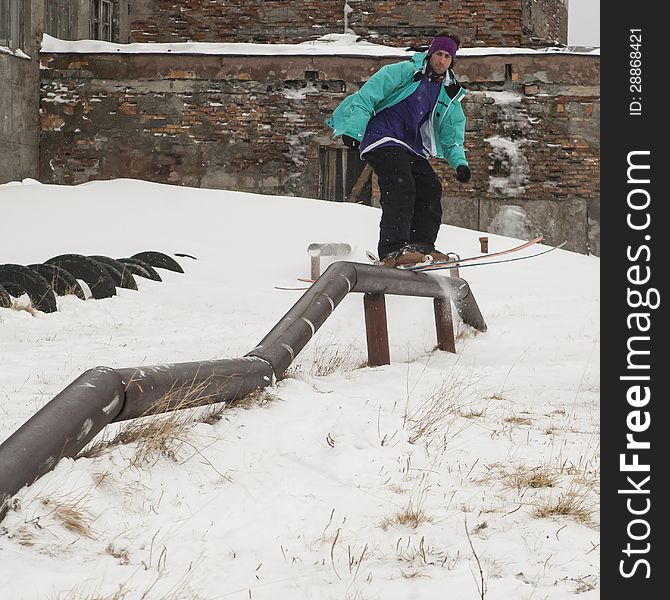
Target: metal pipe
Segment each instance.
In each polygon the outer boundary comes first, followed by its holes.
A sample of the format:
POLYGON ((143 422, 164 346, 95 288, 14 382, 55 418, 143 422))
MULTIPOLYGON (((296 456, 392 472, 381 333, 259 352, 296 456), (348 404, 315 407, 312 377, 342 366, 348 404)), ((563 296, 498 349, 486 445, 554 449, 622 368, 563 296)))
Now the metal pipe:
POLYGON ((113 421, 121 421, 148 415, 213 403, 239 399, 255 389, 270 386, 273 382, 273 369, 266 361, 256 358, 237 358, 214 361, 194 362, 121 369, 117 369, 125 388, 125 402, 123 408, 113 421))
POLYGON ((356 279, 355 263, 339 261, 330 265, 326 271, 304 294, 247 356, 261 358, 272 365, 276 378, 280 379, 294 358, 313 336, 341 301, 354 287, 356 279))
POLYGON ((373 363, 388 364, 388 337, 384 345, 380 332, 386 332, 386 314, 382 307, 384 294, 430 297, 435 299, 438 346, 453 351, 453 327, 448 327, 446 309, 450 298, 464 322, 481 331, 486 331, 486 324, 466 281, 453 277, 436 277, 429 274, 406 272, 369 265, 341 261, 332 264, 252 351, 242 358, 112 370, 104 367, 97 367, 82 374, 0 445, 0 521, 7 510, 11 496, 52 469, 61 457, 73 457, 101 430, 109 423, 192 406, 237 399, 254 389, 270 386, 274 378, 281 378, 292 361, 349 292, 362 292, 372 307, 365 315, 376 323, 367 332, 373 331, 373 363), (452 341, 448 339, 447 329, 451 330, 452 341))
POLYGON ((308 246, 307 251, 310 256, 310 273, 311 279, 315 280, 321 275, 320 256, 345 256, 351 254, 351 245, 347 243, 312 243, 308 246))
MULTIPOLYGON (((463 322, 482 332, 487 331, 487 325, 473 296, 467 281, 458 277, 447 277, 437 276, 427 273, 412 272, 355 263, 346 263, 353 265, 356 276, 356 283, 351 291, 369 293, 379 292, 388 294, 427 297, 450 297, 463 322)), ((332 266, 343 263, 334 263, 332 266)))
POLYGON ((64 457, 73 457, 100 431, 116 417, 123 407, 124 391, 121 376, 111 368, 97 367, 85 372, 65 388, 0 445, 0 521, 8 509, 10 498, 24 486, 30 484, 49 471, 64 457))
POLYGON ((346 243, 311 243, 308 247, 307 251, 310 256, 345 256, 350 254, 352 249, 350 244, 346 243))
POLYGON ((321 272, 320 261, 320 255, 310 255, 310 279, 315 280, 320 276, 321 272))

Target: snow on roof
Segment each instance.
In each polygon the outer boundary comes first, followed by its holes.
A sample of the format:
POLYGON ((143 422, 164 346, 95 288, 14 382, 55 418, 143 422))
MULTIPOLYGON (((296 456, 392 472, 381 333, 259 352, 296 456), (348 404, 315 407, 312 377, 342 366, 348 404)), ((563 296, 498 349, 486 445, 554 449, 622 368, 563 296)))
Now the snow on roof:
MULTIPOLYGON (((160 43, 138 43, 120 44, 96 40, 66 41, 44 34, 41 46, 41 53, 162 53, 254 56, 259 55, 273 56, 280 55, 297 56, 334 55, 388 57, 407 57, 414 50, 376 44, 362 40, 355 34, 330 34, 322 36, 316 40, 293 44, 223 43, 200 42, 160 43)), ((574 46, 562 48, 555 47, 538 49, 524 48, 464 48, 459 51, 459 56, 565 53, 599 55, 599 48, 579 47, 574 46)))

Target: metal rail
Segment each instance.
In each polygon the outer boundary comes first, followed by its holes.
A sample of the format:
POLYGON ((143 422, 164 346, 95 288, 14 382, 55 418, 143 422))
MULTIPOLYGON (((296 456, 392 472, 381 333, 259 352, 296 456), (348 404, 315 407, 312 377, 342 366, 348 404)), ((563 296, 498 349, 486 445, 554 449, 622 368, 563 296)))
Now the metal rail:
POLYGON ((389 363, 384 294, 434 298, 438 345, 439 349, 455 351, 450 306, 452 302, 464 322, 480 331, 486 331, 486 324, 466 281, 456 277, 438 277, 352 262, 337 262, 332 264, 260 342, 252 351, 242 358, 119 369, 99 367, 86 371, 64 389, 0 445, 0 520, 4 518, 13 495, 51 470, 62 457, 74 457, 109 423, 121 421, 191 406, 236 400, 256 389, 266 387, 282 377, 289 365, 349 292, 364 293, 369 361, 371 365, 389 363))

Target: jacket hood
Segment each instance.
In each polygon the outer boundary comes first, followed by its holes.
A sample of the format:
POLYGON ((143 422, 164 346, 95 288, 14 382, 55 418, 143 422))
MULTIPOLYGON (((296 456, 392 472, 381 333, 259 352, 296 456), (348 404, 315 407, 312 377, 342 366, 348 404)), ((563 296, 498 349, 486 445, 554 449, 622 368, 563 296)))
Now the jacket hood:
POLYGON ((427 58, 428 53, 427 52, 416 52, 412 57, 412 61, 417 69, 418 70, 423 69, 424 64, 427 58))

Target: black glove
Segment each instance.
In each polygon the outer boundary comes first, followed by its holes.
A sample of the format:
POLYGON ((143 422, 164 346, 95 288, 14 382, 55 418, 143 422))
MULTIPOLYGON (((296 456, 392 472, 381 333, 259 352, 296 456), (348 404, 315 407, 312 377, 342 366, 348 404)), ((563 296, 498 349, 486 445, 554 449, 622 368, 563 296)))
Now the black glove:
POLYGON ((350 136, 346 135, 342 135, 342 140, 343 142, 348 148, 352 149, 356 149, 360 146, 360 142, 356 139, 350 136))
POLYGON ((468 182, 471 177, 471 171, 467 165, 461 165, 456 168, 457 176, 457 180, 460 182, 468 182))

